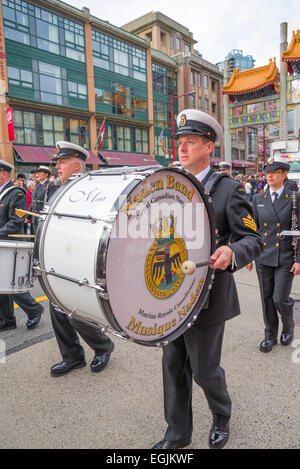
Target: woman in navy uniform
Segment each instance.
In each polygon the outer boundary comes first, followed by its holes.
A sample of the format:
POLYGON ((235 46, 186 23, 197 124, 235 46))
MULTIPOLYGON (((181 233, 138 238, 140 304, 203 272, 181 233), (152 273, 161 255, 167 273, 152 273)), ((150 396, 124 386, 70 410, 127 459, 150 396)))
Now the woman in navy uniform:
MULTIPOLYGON (((252 217, 252 208, 247 200, 243 187, 232 178, 225 175, 218 182, 211 193, 212 203, 216 217, 216 225, 219 231, 220 246, 211 257, 211 266, 216 272, 214 283, 209 295, 208 307, 201 311, 193 326, 181 336, 163 348, 163 376, 165 417, 168 425, 164 438, 155 445, 153 449, 170 449, 183 448, 191 442, 193 425, 192 406, 192 385, 193 377, 198 385, 202 387, 213 417, 213 422, 209 435, 209 448, 223 448, 229 439, 229 422, 231 414, 231 401, 227 389, 224 370, 220 367, 220 363, 225 321, 240 314, 239 302, 232 272, 238 268, 242 268, 259 255, 262 248, 262 241, 252 217)), ((206 113, 192 109, 186 109, 179 114, 177 120, 178 129, 177 133, 180 161, 183 167, 192 173, 204 186, 214 173, 210 165, 210 158, 215 142, 222 137, 222 129, 218 122, 206 113)))
MULTIPOLYGON (((253 199, 254 216, 264 241, 264 250, 256 262, 256 268, 259 282, 265 328, 265 337, 260 346, 260 351, 269 353, 277 342, 279 323, 278 312, 282 322, 282 331, 280 339, 281 345, 287 346, 292 342, 294 331, 293 308, 294 301, 290 296, 294 275, 300 274, 300 249, 294 250, 292 243, 294 237, 290 236, 280 237, 280 231, 291 230, 292 216, 292 200, 293 192, 287 190, 284 184, 289 170, 289 165, 284 157, 278 156, 269 159, 264 168, 267 179, 268 191, 256 195, 253 199)), ((297 211, 299 214, 300 202, 300 194, 295 195, 297 203, 297 211)))
MULTIPOLYGON (((0 239, 5 240, 14 239, 9 237, 10 234, 23 234, 24 217, 18 215, 16 209, 21 209, 26 210, 27 206, 26 195, 25 191, 21 188, 14 185, 11 180, 10 176, 13 166, 7 162, 0 160, 0 239)), ((28 291, 25 293, 7 295, 7 294, 0 295, 0 331, 16 328, 16 318, 15 320, 13 300, 24 310, 28 317, 26 325, 27 329, 34 329, 39 323, 44 309, 42 305, 35 301, 28 291)))

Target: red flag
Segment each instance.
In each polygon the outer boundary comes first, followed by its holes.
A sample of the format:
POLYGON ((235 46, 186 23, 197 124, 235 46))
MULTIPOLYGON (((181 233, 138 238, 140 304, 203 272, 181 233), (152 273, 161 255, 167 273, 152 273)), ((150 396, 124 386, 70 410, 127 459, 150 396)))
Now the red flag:
POLYGON ((10 107, 11 108, 7 108, 6 113, 7 113, 7 117, 8 133, 9 141, 11 141, 15 140, 14 130, 13 115, 12 108, 10 107))
POLYGON ((100 128, 99 133, 98 139, 100 139, 100 150, 102 147, 104 138, 105 126, 105 118, 102 123, 100 128))

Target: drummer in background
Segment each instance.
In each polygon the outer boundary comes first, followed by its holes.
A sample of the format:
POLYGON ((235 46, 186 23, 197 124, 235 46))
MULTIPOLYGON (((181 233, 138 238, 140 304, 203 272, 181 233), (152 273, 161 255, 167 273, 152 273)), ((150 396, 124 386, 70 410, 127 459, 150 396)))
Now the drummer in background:
MULTIPOLYGON (((45 166, 39 166, 36 172, 35 177, 37 183, 32 196, 31 204, 28 210, 38 214, 43 210, 44 205, 51 197, 56 190, 56 186, 52 183, 49 180, 51 172, 49 167, 45 166)), ((33 216, 32 221, 32 228, 35 235, 36 232, 39 218, 33 216)))
POLYGON ((221 161, 219 164, 219 171, 227 173, 230 177, 231 175, 231 170, 232 168, 231 163, 230 163, 226 161, 221 161))
MULTIPOLYGON (((52 323, 63 361, 52 366, 50 372, 51 376, 56 377, 64 375, 68 373, 74 369, 86 366, 84 350, 80 343, 77 332, 94 351, 95 355, 90 365, 91 371, 96 373, 102 371, 107 365, 114 347, 113 343, 106 335, 95 328, 87 325, 74 319, 70 319, 66 314, 56 309, 50 300, 50 310, 52 323)), ((74 174, 85 172, 85 161, 89 156, 88 151, 78 145, 63 141, 59 141, 56 145, 57 149, 57 153, 52 160, 56 162, 57 173, 62 184, 52 198, 52 202, 63 187, 74 174)))
MULTIPOLYGON (((25 190, 14 185, 11 180, 10 176, 13 166, 7 162, 0 160, 0 240, 14 240, 8 236, 11 234, 23 234, 24 221, 24 217, 20 217, 15 210, 20 209, 26 210, 27 206, 25 190)), ((37 327, 41 319, 44 309, 42 305, 35 301, 29 292, 16 294, 6 294, 0 295, 0 332, 3 331, 16 328, 16 319, 14 313, 14 301, 24 310, 28 317, 26 325, 27 329, 31 330, 37 327)))
MULTIPOLYGON (((211 193, 212 203, 215 213, 220 245, 211 256, 211 268, 215 270, 215 279, 209 295, 207 304, 201 311, 193 326, 177 339, 163 347, 163 377, 165 416, 167 423, 167 429, 164 438, 152 448, 160 450, 182 448, 190 444, 193 426, 192 405, 192 392, 193 378, 203 390, 212 414, 212 425, 209 435, 209 448, 223 448, 229 439, 229 422, 231 414, 231 400, 227 389, 224 370, 220 367, 221 354, 225 321, 240 314, 238 296, 232 272, 247 265, 249 259, 253 259, 260 254, 262 247, 262 240, 256 229, 252 209, 246 197, 243 187, 231 177, 221 176, 211 193), (228 246, 229 238, 232 243, 228 246)), ((210 166, 210 157, 216 143, 222 137, 222 129, 218 122, 206 113, 193 109, 182 110, 177 119, 178 130, 176 135, 178 139, 179 159, 183 167, 194 175, 204 185, 216 175, 210 166)))

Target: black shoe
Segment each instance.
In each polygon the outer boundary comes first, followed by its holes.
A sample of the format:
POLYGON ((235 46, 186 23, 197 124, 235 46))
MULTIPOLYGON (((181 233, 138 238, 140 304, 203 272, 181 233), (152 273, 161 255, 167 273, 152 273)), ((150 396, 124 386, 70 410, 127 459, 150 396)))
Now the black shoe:
POLYGON ((259 349, 262 352, 267 353, 271 351, 273 346, 277 344, 277 339, 271 340, 273 339, 264 339, 261 343, 259 349))
POLYGON ((86 362, 87 361, 83 360, 82 361, 78 361, 69 363, 64 362, 64 361, 54 365, 51 368, 50 375, 54 377, 62 376, 77 368, 81 368, 86 366, 86 362))
POLYGON ((281 345, 286 346, 287 346, 292 342, 294 337, 293 333, 291 334, 286 333, 282 333, 280 339, 280 341, 281 345))
POLYGON ((34 318, 30 319, 26 322, 26 326, 28 330, 31 330, 36 328, 40 322, 42 314, 43 313, 38 313, 34 318))
POLYGON ((91 369, 92 372, 97 373, 103 370, 107 365, 109 361, 111 353, 113 352, 114 348, 115 347, 113 343, 112 344, 110 352, 102 354, 98 354, 96 353, 93 360, 90 365, 91 369))
POLYGON ((191 443, 191 438, 189 438, 185 440, 175 441, 162 440, 155 444, 151 449, 161 449, 159 450, 174 449, 183 448, 187 446, 191 443))
POLYGON ((16 329, 16 323, 8 323, 0 325, 0 332, 2 331, 16 329))
POLYGON ((209 438, 209 447, 212 449, 222 449, 226 444, 229 438, 229 424, 222 426, 214 424, 211 429, 210 431, 209 438))

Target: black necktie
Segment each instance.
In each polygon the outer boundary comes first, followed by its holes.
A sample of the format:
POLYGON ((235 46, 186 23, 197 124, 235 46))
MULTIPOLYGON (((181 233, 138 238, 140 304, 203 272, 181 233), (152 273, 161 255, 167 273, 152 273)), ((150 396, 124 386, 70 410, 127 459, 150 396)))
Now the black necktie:
POLYGON ((278 203, 279 196, 277 192, 273 192, 274 199, 273 200, 273 206, 275 211, 277 211, 278 203))

